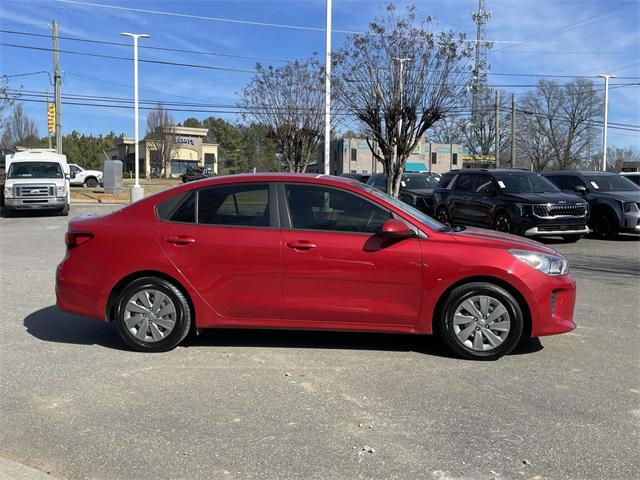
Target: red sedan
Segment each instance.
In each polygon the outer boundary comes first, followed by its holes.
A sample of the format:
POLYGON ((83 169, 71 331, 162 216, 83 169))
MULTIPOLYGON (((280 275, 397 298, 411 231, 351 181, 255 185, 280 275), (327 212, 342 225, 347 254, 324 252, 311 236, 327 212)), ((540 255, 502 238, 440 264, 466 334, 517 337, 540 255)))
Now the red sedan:
POLYGON ((178 345, 192 328, 273 328, 438 334, 453 351, 466 358, 494 359, 510 352, 523 335, 538 337, 574 330, 575 282, 567 272, 567 261, 553 249, 527 239, 480 229, 449 228, 402 202, 361 183, 339 177, 284 174, 255 174, 220 177, 189 183, 155 195, 106 216, 81 216, 70 222, 66 237, 67 253, 57 270, 56 290, 58 307, 69 312, 115 323, 124 342, 139 351, 166 351, 178 345))

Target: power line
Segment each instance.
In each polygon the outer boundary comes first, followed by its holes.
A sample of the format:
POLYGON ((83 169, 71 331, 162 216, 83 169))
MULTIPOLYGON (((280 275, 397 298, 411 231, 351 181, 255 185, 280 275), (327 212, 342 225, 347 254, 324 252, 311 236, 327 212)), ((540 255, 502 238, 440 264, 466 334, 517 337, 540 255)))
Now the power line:
MULTIPOLYGON (((286 62, 291 60, 257 56, 229 54, 225 53, 182 49, 142 45, 138 48, 143 49, 181 53, 185 53, 201 55, 214 56, 254 60, 261 60, 279 62, 286 62)), ((101 40, 62 36, 58 36, 60 40, 64 40, 105 45, 128 47, 130 48, 130 44, 126 43, 101 40)), ((45 38, 51 38, 51 35, 28 32, 21 31, 0 29, 0 32, 9 34, 45 38)))
MULTIPOLYGON (((139 59, 139 62, 144 63, 165 65, 186 67, 222 71, 245 73, 256 73, 256 70, 242 69, 227 67, 212 66, 199 64, 192 64, 144 59, 139 59)), ((62 53, 99 58, 103 58, 117 60, 133 61, 133 58, 127 57, 90 53, 59 49, 58 52, 62 53)), ((24 45, 6 43, 2 42, 0 45, 9 47, 42 51, 53 51, 52 48, 30 46, 24 45)))

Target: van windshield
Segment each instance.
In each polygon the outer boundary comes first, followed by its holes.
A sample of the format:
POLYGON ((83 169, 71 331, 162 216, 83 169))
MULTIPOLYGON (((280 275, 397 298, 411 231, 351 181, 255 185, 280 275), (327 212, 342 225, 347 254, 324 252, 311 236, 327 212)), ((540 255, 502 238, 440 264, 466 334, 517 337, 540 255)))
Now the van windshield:
POLYGON ((7 175, 8 179, 33 178, 63 178, 63 173, 59 163, 38 161, 40 162, 17 162, 11 164, 7 175))

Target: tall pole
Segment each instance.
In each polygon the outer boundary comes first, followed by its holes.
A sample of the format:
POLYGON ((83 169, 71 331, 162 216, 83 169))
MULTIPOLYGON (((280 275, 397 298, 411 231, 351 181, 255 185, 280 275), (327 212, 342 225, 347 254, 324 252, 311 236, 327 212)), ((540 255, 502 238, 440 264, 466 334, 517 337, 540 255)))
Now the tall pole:
POLYGON ((325 47, 325 121, 324 144, 324 174, 331 174, 330 167, 330 152, 331 130, 331 36, 332 4, 332 0, 326 0, 326 24, 325 47))
POLYGON ((135 171, 135 183, 131 190, 131 202, 134 202, 143 198, 143 189, 139 183, 139 139, 138 96, 138 38, 149 38, 150 36, 146 34, 134 34, 123 31, 122 35, 133 37, 134 57, 134 142, 134 153, 135 163, 134 167, 135 171))
POLYGON ((511 99, 511 104, 512 102, 511 109, 511 167, 515 169, 516 161, 516 94, 512 92, 511 99))
POLYGON ((62 154, 62 134, 61 111, 61 78, 59 64, 58 28, 58 22, 54 20, 52 23, 53 51, 54 84, 55 119, 55 123, 56 151, 58 154, 62 154))
POLYGON ((496 90, 495 103, 495 167, 498 168, 500 167, 500 124, 499 113, 500 95, 498 90, 496 90))
POLYGON ((605 83, 604 106, 604 114, 603 137, 603 146, 602 165, 601 167, 602 171, 607 171, 607 144, 608 122, 608 96, 609 78, 615 78, 615 75, 602 74, 598 76, 604 78, 605 83))
MULTIPOLYGON (((403 120, 403 116, 402 112, 403 106, 403 82, 404 84, 403 70, 404 62, 410 61, 412 58, 404 57, 392 57, 392 60, 399 62, 399 94, 400 114, 400 118, 398 124, 398 138, 400 138, 402 134, 403 120)), ((400 158, 399 149, 399 140, 396 144, 396 164, 400 158)))

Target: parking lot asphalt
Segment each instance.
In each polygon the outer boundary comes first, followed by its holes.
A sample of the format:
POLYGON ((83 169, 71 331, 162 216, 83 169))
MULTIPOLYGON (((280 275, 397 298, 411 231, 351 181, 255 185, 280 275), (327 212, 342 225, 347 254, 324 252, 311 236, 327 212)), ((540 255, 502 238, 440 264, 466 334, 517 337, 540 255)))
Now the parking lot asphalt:
MULTIPOLYGON (((186 341, 185 345, 165 354, 142 354, 126 350, 112 325, 68 315, 55 308, 54 269, 63 256, 67 217, 0 218, 0 339, 0 458, 48 473, 54 478, 89 479, 353 479, 357 478, 458 480, 467 479, 638 479, 640 454, 640 244, 638 237, 626 236, 614 241, 584 239, 575 244, 548 242, 567 257, 578 285, 575 332, 525 342, 512 354, 495 362, 473 362, 452 358, 435 338, 394 335, 308 332, 212 330, 186 341)), ((71 213, 103 213, 117 206, 75 206, 71 213)))

